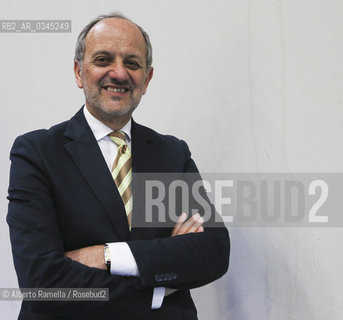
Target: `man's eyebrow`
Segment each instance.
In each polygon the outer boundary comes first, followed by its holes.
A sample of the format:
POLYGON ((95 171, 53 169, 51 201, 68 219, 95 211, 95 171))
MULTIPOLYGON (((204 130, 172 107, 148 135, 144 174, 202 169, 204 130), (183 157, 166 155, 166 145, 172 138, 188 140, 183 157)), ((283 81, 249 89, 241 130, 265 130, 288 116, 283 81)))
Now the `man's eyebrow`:
POLYGON ((94 57, 101 54, 104 55, 108 55, 108 56, 113 54, 107 51, 101 50, 102 51, 97 51, 91 55, 93 56, 91 57, 94 57))
MULTIPOLYGON (((98 55, 105 55, 110 56, 114 55, 114 54, 108 51, 104 50, 101 50, 94 52, 92 55, 93 58, 98 55)), ((141 56, 136 54, 130 54, 126 56, 123 58, 128 59, 137 59, 141 61, 144 60, 144 57, 141 56)))
POLYGON ((125 56, 125 59, 135 59, 142 60, 145 58, 139 55, 134 54, 130 54, 130 55, 125 56))

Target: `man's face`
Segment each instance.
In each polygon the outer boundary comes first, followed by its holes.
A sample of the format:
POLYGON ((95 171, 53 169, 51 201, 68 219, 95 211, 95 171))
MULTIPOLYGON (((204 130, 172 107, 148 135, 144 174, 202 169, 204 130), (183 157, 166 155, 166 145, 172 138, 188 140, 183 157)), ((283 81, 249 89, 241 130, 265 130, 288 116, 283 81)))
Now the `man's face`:
POLYGON ((85 50, 83 63, 81 67, 76 61, 74 67, 77 83, 80 88, 83 88, 86 99, 86 105, 91 114, 103 122, 110 122, 114 119, 121 119, 121 122, 127 122, 130 118, 132 113, 139 103, 143 94, 145 93, 153 72, 152 68, 146 69, 146 47, 144 39, 138 27, 126 20, 115 18, 109 18, 101 21, 93 27, 87 35, 85 43, 85 50))

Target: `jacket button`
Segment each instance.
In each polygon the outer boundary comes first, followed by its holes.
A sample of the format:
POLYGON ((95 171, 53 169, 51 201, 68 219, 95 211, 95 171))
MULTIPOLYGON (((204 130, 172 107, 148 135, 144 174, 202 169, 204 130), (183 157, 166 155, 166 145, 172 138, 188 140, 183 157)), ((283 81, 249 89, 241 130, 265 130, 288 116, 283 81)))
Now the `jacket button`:
POLYGON ((155 274, 155 278, 156 282, 161 282, 162 280, 161 275, 157 274, 156 276, 155 274))

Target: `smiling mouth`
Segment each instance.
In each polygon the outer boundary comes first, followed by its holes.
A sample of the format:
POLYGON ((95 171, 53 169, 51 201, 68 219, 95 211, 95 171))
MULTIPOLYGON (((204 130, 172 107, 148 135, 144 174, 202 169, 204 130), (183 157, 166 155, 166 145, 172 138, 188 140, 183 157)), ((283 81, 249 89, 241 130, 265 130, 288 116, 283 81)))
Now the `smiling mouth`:
POLYGON ((129 89, 127 88, 123 88, 113 87, 107 86, 103 88, 105 89, 105 90, 110 92, 117 93, 124 93, 129 91, 129 89))

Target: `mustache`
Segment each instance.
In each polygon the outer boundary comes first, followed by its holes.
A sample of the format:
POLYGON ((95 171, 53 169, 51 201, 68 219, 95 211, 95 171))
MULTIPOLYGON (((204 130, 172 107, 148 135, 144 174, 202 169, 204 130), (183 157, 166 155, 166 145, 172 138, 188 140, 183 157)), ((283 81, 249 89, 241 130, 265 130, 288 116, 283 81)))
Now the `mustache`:
POLYGON ((128 90, 133 90, 134 88, 133 84, 131 83, 127 80, 121 81, 115 78, 111 79, 107 79, 105 78, 101 80, 100 81, 98 85, 100 89, 104 86, 111 85, 115 85, 127 87, 130 89, 128 90))

